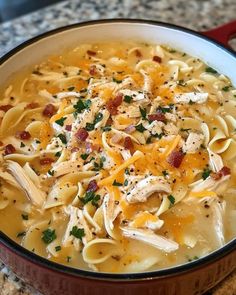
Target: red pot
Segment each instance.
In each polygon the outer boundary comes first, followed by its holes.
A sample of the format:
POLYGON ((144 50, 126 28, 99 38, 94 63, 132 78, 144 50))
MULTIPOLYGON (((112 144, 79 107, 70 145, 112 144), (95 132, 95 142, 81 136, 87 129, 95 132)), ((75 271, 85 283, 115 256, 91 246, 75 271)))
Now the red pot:
MULTIPOLYGON (((17 244, 0 231, 0 259, 8 266, 21 278, 45 295, 79 294, 128 295, 139 294, 172 295, 176 294, 183 295, 201 294, 214 286, 236 268, 236 240, 234 239, 223 247, 205 257, 187 264, 167 269, 151 272, 127 274, 107 274, 75 269, 54 263, 36 255, 17 244)), ((56 51, 60 48, 78 42, 82 42, 91 40, 96 41, 112 38, 125 39, 132 38, 164 43, 193 55, 198 56, 222 73, 230 77, 232 81, 236 84, 236 75, 232 76, 236 67, 236 54, 229 48, 228 41, 236 32, 236 21, 210 31, 199 34, 190 30, 172 25, 156 22, 140 20, 102 20, 73 25, 58 29, 29 40, 8 53, 0 59, 0 74, 2 83, 16 71, 35 63, 44 56, 56 51)))

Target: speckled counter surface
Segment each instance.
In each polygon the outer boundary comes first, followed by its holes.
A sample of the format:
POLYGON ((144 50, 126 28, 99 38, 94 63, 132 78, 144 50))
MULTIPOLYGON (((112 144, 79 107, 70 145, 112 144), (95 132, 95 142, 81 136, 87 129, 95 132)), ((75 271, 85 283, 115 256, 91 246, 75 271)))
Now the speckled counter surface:
MULTIPOLYGON (((4 23, 0 25, 0 56, 2 55, 20 43, 36 35, 55 28, 78 22, 103 18, 136 18, 149 19, 172 23, 201 31, 212 28, 235 19, 236 5, 236 0, 193 0, 158 0, 154 1, 142 0, 81 0, 65 1, 11 21, 4 23)), ((39 293, 26 286, 22 281, 15 277, 13 273, 0 263, 0 295, 26 294, 35 295, 39 293)), ((218 286, 208 293, 214 295, 231 295, 236 294, 236 271, 218 286)))

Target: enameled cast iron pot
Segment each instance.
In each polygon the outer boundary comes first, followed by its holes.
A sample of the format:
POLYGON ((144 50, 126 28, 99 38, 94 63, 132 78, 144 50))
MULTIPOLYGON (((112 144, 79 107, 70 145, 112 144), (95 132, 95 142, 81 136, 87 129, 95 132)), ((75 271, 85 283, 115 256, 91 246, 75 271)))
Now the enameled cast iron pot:
MULTIPOLYGON (((7 237, 4 233, 0 232, 0 259, 8 266, 21 278, 44 294, 66 295, 75 294, 131 295, 138 294, 172 295, 176 294, 183 295, 201 294, 215 285, 236 268, 236 239, 209 255, 187 264, 153 272, 126 274, 117 274, 99 273, 75 269, 51 262, 23 248, 7 237)), ((211 31, 200 34, 187 29, 168 24, 142 20, 103 20, 72 25, 49 32, 24 43, 11 51, 0 59, 0 84, 4 83, 13 73, 38 62, 44 57, 65 48, 85 42, 121 39, 125 40, 130 39, 165 44, 200 58, 220 72, 230 77, 234 85, 236 85, 236 54, 228 47, 228 41, 236 32, 236 21, 211 31)))

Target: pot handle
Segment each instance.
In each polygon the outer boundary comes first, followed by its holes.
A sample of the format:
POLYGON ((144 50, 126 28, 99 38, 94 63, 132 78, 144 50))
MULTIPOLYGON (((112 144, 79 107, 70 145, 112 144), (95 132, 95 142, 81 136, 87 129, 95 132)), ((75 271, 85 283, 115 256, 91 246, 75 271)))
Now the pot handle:
POLYGON ((228 42, 235 37, 236 37, 236 20, 235 20, 220 26, 216 28, 206 31, 201 32, 202 34, 215 40, 227 47, 232 49, 228 42))

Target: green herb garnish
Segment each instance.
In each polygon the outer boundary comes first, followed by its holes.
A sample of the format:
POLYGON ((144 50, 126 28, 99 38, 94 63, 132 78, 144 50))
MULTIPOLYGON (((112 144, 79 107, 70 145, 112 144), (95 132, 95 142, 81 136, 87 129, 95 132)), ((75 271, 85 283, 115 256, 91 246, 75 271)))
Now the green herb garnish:
POLYGON ((57 252, 61 250, 61 246, 56 246, 55 249, 56 253, 57 252))
POLYGON ((216 70, 210 67, 207 67, 205 70, 205 72, 215 74, 219 73, 216 71, 216 70))
POLYGON ((127 103, 131 103, 132 100, 132 96, 126 95, 124 97, 124 101, 127 103))
POLYGON ((140 112, 143 119, 146 119, 147 112, 145 108, 143 108, 139 107, 140 112))
POLYGON ((57 238, 55 231, 56 230, 48 229, 42 232, 42 235, 43 233, 42 237, 41 237, 44 242, 44 243, 49 244, 57 238))
POLYGON ((25 145, 22 141, 20 144, 20 147, 25 147, 25 145))
POLYGON ((55 123, 61 126, 65 125, 64 124, 65 119, 66 121, 66 117, 63 117, 55 121, 55 123))
POLYGON ((222 88, 222 91, 227 92, 229 91, 232 86, 226 86, 222 88))
POLYGON ((69 87, 68 86, 68 91, 72 91, 76 88, 73 86, 69 87))
POLYGON ((212 171, 208 168, 205 168, 203 171, 202 176, 203 180, 207 179, 210 175, 212 171))
POLYGON ((175 203, 175 199, 173 195, 168 195, 168 198, 171 204, 172 207, 175 203))
POLYGON ((60 134, 56 137, 60 138, 60 139, 64 145, 65 143, 66 145, 67 141, 66 136, 64 134, 60 134))
POLYGON ((102 130, 106 132, 111 130, 111 126, 107 125, 109 126, 105 126, 101 128, 102 130))
POLYGON ((61 152, 56 152, 55 155, 55 157, 60 157, 61 156, 61 152))
POLYGON ((113 77, 113 82, 115 82, 119 84, 122 83, 122 80, 119 80, 113 77))
POLYGON ((83 239, 81 238, 85 236, 85 234, 84 229, 80 228, 76 227, 78 226, 73 226, 71 232, 70 230, 70 235, 72 235, 77 238, 81 240, 83 239))
POLYGON ((95 192, 91 191, 87 191, 89 192, 86 192, 84 197, 82 198, 79 197, 80 201, 84 204, 88 204, 86 203, 91 202, 92 205, 96 207, 98 207, 98 202, 100 199, 100 195, 97 194, 96 196, 95 192))
POLYGON ((84 160, 86 160, 88 158, 89 154, 85 153, 83 155, 82 153, 80 157, 84 160))
POLYGON ((119 182, 118 183, 115 179, 112 184, 114 186, 123 186, 123 184, 119 182))
POLYGON ((141 122, 139 125, 135 126, 135 129, 140 132, 143 133, 146 129, 142 124, 141 122))
POLYGON ((163 176, 168 176, 170 174, 165 170, 162 171, 163 176))
POLYGON ((99 114, 96 114, 94 121, 93 125, 94 124, 95 125, 103 119, 103 114, 101 113, 97 113, 99 114))

